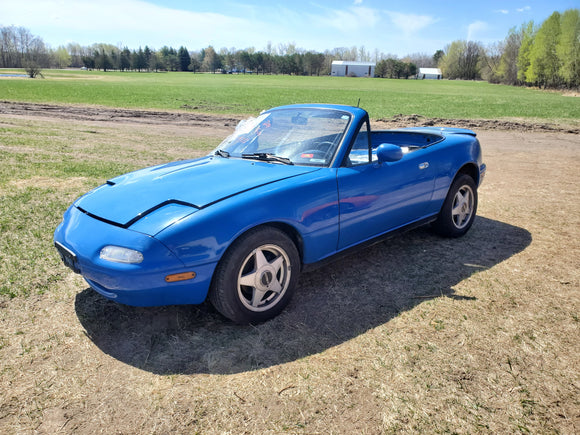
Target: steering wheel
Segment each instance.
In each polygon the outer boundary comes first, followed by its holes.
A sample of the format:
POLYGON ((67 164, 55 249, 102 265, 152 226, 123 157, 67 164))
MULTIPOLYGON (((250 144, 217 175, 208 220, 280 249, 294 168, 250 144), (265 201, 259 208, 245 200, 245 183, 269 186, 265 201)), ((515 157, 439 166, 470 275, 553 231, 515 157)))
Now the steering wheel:
POLYGON ((329 152, 334 145, 334 143, 329 141, 322 141, 320 142, 316 142, 312 144, 315 147, 313 148, 301 151, 296 154, 299 157, 305 154, 312 154, 313 156, 308 158, 322 158, 326 159, 329 152))
POLYGON ((334 143, 330 141, 322 141, 318 142, 311 144, 317 148, 309 148, 305 150, 301 150, 297 152, 292 156, 292 160, 296 159, 299 160, 305 160, 309 161, 318 160, 317 164, 323 161, 325 165, 328 161, 329 153, 334 145, 334 143))
POLYGON ((332 147, 334 146, 334 143, 330 141, 319 141, 321 142, 316 142, 313 144, 316 148, 318 150, 327 154, 331 148, 332 147), (322 150, 319 148, 323 147, 324 149, 322 150))
POLYGON ((312 160, 313 159, 321 160, 326 160, 326 157, 327 151, 323 151, 318 149, 309 149, 301 151, 295 154, 296 158, 312 160))

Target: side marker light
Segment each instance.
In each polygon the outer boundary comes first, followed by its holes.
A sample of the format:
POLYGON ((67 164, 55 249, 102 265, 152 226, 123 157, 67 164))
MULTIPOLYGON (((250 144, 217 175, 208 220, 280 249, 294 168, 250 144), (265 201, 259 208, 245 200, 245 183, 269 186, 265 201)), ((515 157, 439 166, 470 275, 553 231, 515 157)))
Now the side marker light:
POLYGON ((183 272, 185 273, 181 273, 169 275, 165 277, 165 281, 168 282, 174 282, 183 281, 195 278, 197 273, 193 272, 183 272))

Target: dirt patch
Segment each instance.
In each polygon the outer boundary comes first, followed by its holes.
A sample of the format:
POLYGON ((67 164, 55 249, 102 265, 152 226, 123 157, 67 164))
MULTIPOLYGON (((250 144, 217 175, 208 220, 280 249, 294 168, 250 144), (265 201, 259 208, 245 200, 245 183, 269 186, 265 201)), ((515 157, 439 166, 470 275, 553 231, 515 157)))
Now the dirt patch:
POLYGON ((104 107, 78 106, 73 106, 50 104, 0 101, 0 114, 35 117, 43 117, 85 121, 101 121, 121 123, 164 124, 181 124, 204 127, 235 127, 241 118, 226 116, 181 112, 156 111, 152 110, 120 109, 104 107))
POLYGON ((455 127, 482 130, 498 130, 528 132, 559 132, 576 134, 580 134, 580 128, 571 126, 525 121, 503 120, 469 119, 428 118, 424 116, 415 114, 411 115, 398 114, 391 118, 381 118, 376 120, 374 124, 375 128, 397 128, 411 126, 428 126, 455 127))
MULTIPOLYGON (((78 106, 0 101, 0 114, 33 117, 57 118, 69 120, 164 125, 182 125, 214 128, 235 127, 242 117, 197 113, 128 109, 123 109, 103 107, 78 106)), ((499 130, 529 132, 558 132, 580 134, 580 127, 528 121, 523 120, 519 121, 515 120, 457 119, 431 118, 416 114, 410 115, 399 114, 389 118, 381 118, 373 121, 374 128, 395 128, 411 126, 445 126, 484 130, 499 130)))

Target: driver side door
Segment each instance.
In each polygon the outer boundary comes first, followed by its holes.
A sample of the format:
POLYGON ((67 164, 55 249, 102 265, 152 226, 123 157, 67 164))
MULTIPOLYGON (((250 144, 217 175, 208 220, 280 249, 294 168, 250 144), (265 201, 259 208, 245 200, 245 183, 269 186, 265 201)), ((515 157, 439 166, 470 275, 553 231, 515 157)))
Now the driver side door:
POLYGON ((339 233, 338 250, 344 249, 421 219, 427 211, 427 207, 433 193, 435 168, 429 166, 428 149, 422 149, 403 155, 402 159, 396 162, 380 164, 372 152, 369 127, 363 124, 344 163, 337 171, 337 181, 339 197, 339 233))

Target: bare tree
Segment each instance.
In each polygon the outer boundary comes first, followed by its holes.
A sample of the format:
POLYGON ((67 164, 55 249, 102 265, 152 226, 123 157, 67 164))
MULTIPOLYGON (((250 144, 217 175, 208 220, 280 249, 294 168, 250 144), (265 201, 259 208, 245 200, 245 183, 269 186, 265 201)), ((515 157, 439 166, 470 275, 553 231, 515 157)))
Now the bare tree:
POLYGON ((411 63, 415 64, 419 68, 433 68, 438 67, 432 55, 429 55, 425 53, 414 53, 405 57, 404 60, 411 63))
POLYGON ((25 65, 25 70, 27 74, 30 78, 35 78, 39 76, 43 78, 45 77, 42 74, 42 69, 34 62, 27 62, 25 65))
POLYGON ((524 25, 518 30, 512 27, 504 41, 500 62, 498 69, 498 75, 501 82, 505 84, 513 85, 518 84, 518 73, 517 62, 520 49, 522 42, 524 31, 524 25))
POLYGON ((457 79, 474 80, 480 78, 479 62, 483 51, 481 44, 477 42, 460 40, 452 42, 449 46, 446 47, 445 54, 440 62, 440 67, 444 75, 450 79, 457 79))
POLYGON ((481 77, 491 83, 500 83, 500 71, 501 61, 504 50, 504 42, 495 42, 483 49, 480 58, 480 67, 481 77))

